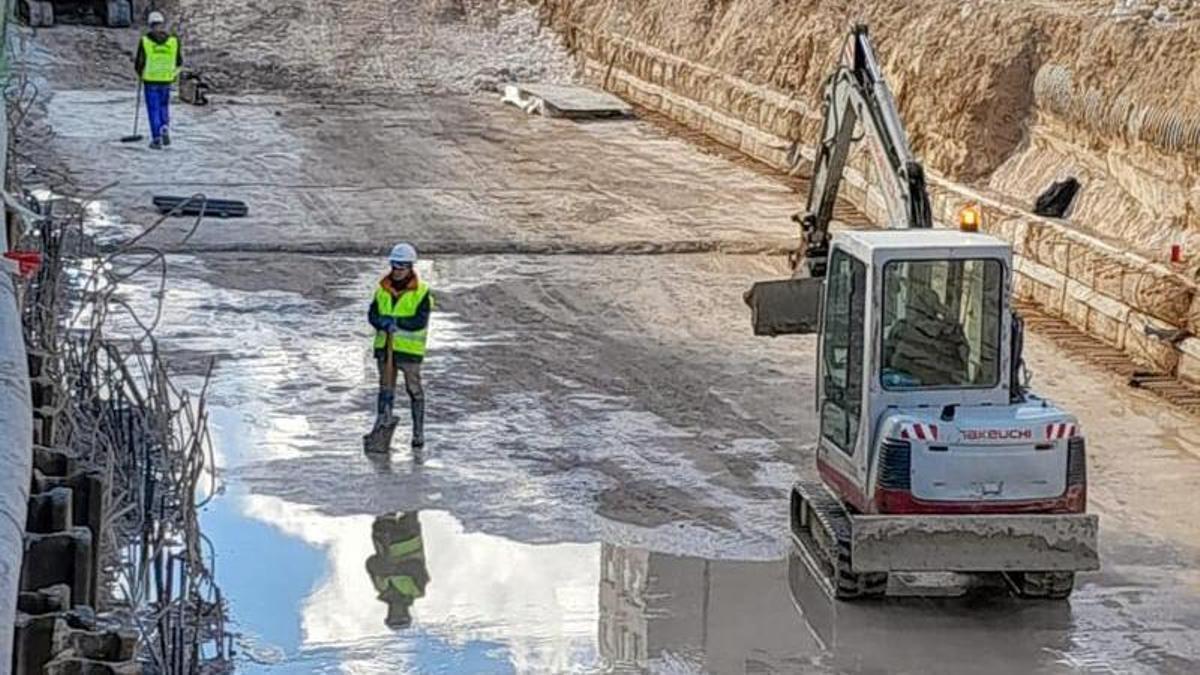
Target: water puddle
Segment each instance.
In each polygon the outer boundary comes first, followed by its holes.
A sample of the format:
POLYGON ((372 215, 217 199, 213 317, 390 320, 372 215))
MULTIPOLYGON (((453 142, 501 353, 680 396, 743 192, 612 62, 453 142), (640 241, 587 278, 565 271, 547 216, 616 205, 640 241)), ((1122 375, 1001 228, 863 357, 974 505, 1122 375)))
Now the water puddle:
POLYGON ((596 638, 600 546, 596 544, 533 545, 470 531, 451 515, 434 510, 333 517, 271 497, 233 493, 216 502, 204 517, 204 526, 221 553, 221 579, 238 626, 245 636, 240 672, 561 672, 584 669, 598 661, 596 638))
POLYGON ((233 492, 215 501, 202 522, 221 554, 219 573, 242 639, 239 672, 460 673, 637 671, 689 673, 885 672, 1070 672, 1072 659, 1103 661, 1103 651, 1080 650, 1071 637, 1072 611, 1065 603, 1025 604, 997 593, 964 599, 903 598, 863 605, 830 602, 798 559, 758 562, 708 560, 609 544, 532 544, 470 530, 447 511, 427 510, 335 517, 273 497, 233 492))
MULTIPOLYGON (((707 398, 695 402, 703 416, 671 408, 675 399, 689 400, 684 381, 661 394, 644 388, 671 374, 614 371, 616 361, 587 355, 590 333, 580 328, 574 342, 538 342, 562 323, 506 321, 511 309, 555 297, 494 271, 512 297, 445 293, 446 309, 437 315, 435 354, 426 371, 432 399, 429 456, 415 462, 400 431, 389 459, 370 461, 361 453, 361 434, 369 425, 373 378, 363 314, 374 277, 371 260, 321 259, 294 273, 291 261, 254 260, 253 274, 239 274, 229 261, 173 256, 171 294, 162 325, 181 357, 218 355, 209 408, 220 485, 202 520, 217 554, 216 571, 241 638, 240 672, 455 673, 553 672, 774 673, 817 672, 1048 673, 1088 671, 1167 672, 1193 658, 1197 622, 1194 566, 1174 549, 1107 530, 1105 571, 1084 578, 1070 603, 1028 603, 986 589, 962 598, 895 598, 868 604, 831 603, 803 568, 787 558, 785 492, 795 471, 768 429, 750 425, 707 398), (607 385, 615 374, 644 390, 621 391, 607 385), (493 302, 510 304, 489 315, 493 302)), ((440 289, 478 269, 474 259, 441 261, 426 274, 440 289)), ((153 304, 153 283, 131 284, 126 298, 138 307, 153 304)), ((735 390, 713 398, 740 400, 735 390)))

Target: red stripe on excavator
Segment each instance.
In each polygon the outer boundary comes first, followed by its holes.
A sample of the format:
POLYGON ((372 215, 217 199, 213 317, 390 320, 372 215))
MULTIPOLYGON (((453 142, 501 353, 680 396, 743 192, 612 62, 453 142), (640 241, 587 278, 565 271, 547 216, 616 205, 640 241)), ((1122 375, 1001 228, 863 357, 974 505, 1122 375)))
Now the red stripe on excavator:
POLYGON ((1086 506, 1086 491, 1080 486, 1069 486, 1062 496, 1048 499, 1000 502, 962 502, 928 501, 915 498, 910 491, 881 488, 877 489, 874 502, 869 509, 859 509, 866 513, 895 514, 994 514, 1017 513, 1082 513, 1086 506))
POLYGON ((830 487, 839 499, 850 504, 859 511, 867 512, 868 502, 866 496, 860 488, 831 465, 818 457, 817 462, 818 473, 825 484, 830 487))

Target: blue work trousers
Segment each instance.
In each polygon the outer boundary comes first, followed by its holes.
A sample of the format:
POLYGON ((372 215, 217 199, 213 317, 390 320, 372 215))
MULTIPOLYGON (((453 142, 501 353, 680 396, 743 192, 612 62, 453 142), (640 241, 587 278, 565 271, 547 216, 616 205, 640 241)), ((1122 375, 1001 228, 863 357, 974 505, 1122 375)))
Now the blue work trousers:
POLYGON ((163 128, 169 126, 169 107, 172 88, 170 84, 144 83, 144 89, 147 114, 152 140, 157 141, 161 140, 163 128))

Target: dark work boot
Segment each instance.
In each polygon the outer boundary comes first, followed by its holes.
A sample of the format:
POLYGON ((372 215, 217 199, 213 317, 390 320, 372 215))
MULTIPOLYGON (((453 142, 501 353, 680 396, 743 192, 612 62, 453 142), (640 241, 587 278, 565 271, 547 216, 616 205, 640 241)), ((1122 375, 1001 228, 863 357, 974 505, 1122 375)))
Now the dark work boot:
POLYGON ((424 436, 424 400, 423 399, 412 399, 410 403, 412 418, 412 447, 417 448, 423 447, 425 443, 424 436))
POLYGON ((391 424, 394 402, 394 392, 384 390, 380 390, 377 399, 377 414, 381 425, 391 424))

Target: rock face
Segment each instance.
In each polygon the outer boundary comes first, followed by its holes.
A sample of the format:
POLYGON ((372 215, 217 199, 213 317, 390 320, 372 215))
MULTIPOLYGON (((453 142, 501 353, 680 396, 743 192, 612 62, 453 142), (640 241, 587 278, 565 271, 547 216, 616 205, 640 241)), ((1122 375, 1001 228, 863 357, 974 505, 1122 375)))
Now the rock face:
POLYGON ((173 0, 169 15, 180 23, 189 63, 201 66, 219 91, 291 91, 329 98, 352 98, 363 94, 460 93, 495 89, 511 81, 567 81, 575 68, 563 48, 541 25, 533 9, 525 2, 476 0, 356 0, 350 1, 280 0, 261 4, 236 0, 173 0))
POLYGON ((765 122, 776 135, 810 144, 815 136, 822 84, 835 65, 842 36, 853 21, 868 23, 915 147, 929 168, 955 181, 992 189, 1027 205, 1058 176, 1076 175, 1084 185, 1070 220, 1154 259, 1164 259, 1170 243, 1183 242, 1200 257, 1200 183, 1195 179, 1200 145, 1200 65, 1188 56, 1200 50, 1200 8, 1189 1, 1153 2, 1094 0, 1031 2, 917 0, 902 3, 880 0, 850 3, 827 0, 543 0, 543 17, 565 35, 570 46, 598 58, 601 50, 617 66, 743 120, 765 122), (762 98, 746 96, 720 84, 732 78, 805 103, 808 115, 767 110, 762 98), (628 50, 613 49, 614 39, 658 49, 680 60, 678 68, 663 68, 628 50))

